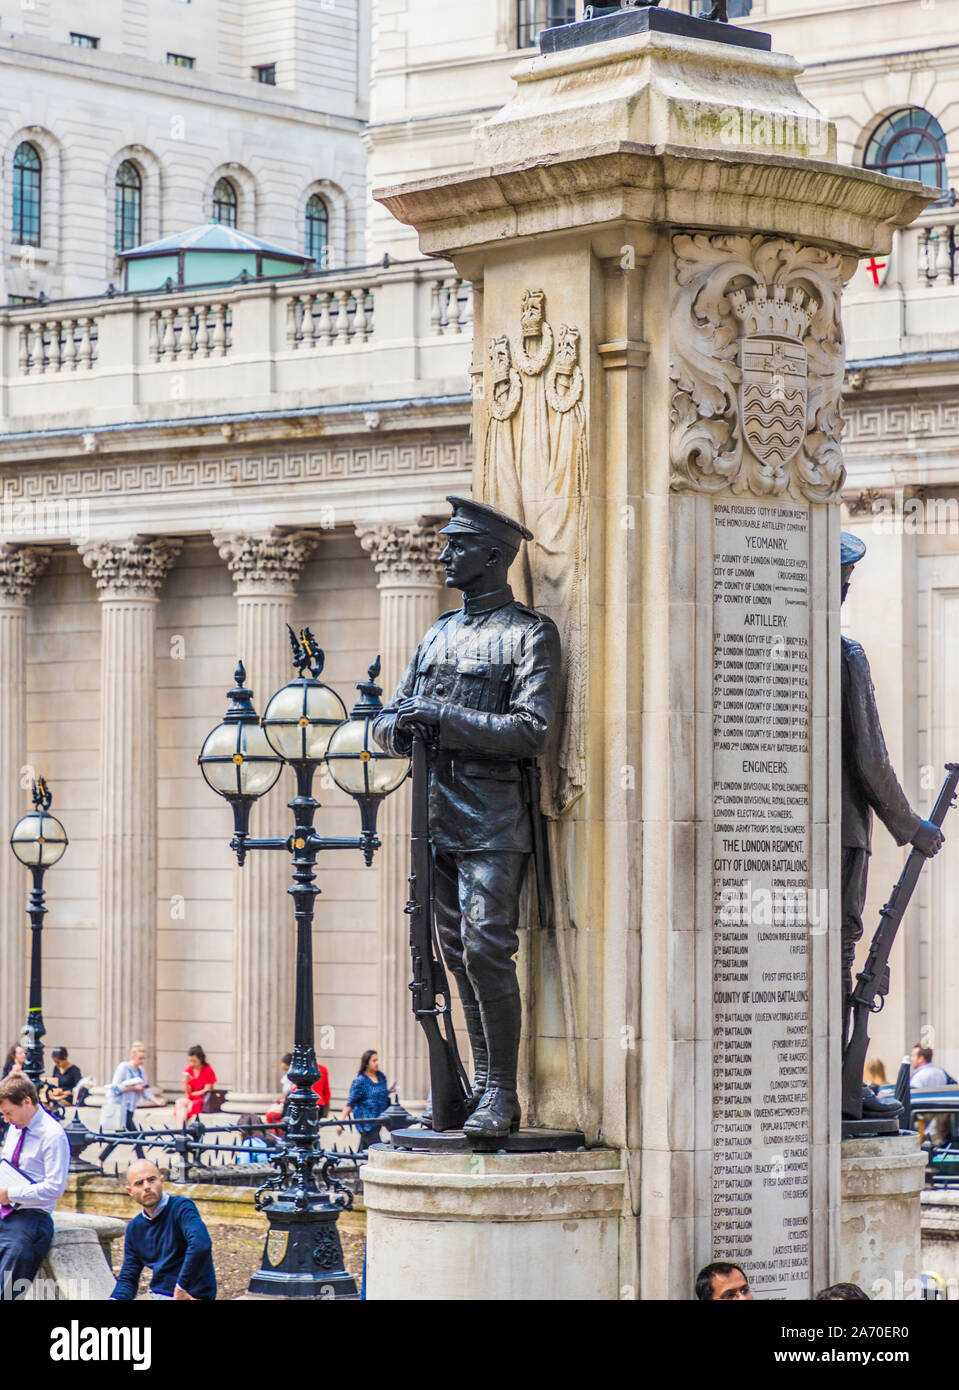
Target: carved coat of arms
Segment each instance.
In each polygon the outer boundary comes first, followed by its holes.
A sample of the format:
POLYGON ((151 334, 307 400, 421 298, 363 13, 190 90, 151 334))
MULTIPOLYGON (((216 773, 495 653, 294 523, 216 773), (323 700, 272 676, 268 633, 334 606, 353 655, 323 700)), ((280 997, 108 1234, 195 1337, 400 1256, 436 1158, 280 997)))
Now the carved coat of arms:
POLYGON ((740 405, 743 433, 750 449, 762 463, 780 469, 796 455, 806 435, 808 360, 804 340, 812 313, 801 288, 794 289, 787 303, 785 287, 777 286, 770 301, 764 285, 759 285, 751 298, 744 290, 730 295, 735 314, 748 329, 740 344, 740 405))
POLYGON ((671 487, 710 493, 722 492, 826 501, 838 496, 844 477, 840 440, 843 426, 841 399, 844 353, 839 307, 844 271, 840 255, 780 237, 696 234, 676 234, 673 245, 676 285, 672 316, 671 487))

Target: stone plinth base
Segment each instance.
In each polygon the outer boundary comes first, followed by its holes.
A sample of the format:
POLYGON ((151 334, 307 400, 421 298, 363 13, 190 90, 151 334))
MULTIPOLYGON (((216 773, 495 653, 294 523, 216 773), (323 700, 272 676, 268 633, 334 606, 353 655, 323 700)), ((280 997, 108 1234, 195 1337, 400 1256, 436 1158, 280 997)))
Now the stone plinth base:
POLYGON ((616 1300, 619 1296, 619 1225, 625 1199, 621 1154, 612 1150, 525 1154, 424 1154, 384 1149, 373 1149, 362 1176, 367 1214, 367 1298, 371 1300, 480 1301, 511 1300, 616 1300))
POLYGON ((895 1137, 845 1140, 841 1143, 841 1232, 837 1280, 859 1284, 872 1299, 904 1298, 907 1285, 921 1274, 920 1219, 920 1193, 924 1185, 926 1154, 919 1149, 918 1135, 911 1133, 895 1137))

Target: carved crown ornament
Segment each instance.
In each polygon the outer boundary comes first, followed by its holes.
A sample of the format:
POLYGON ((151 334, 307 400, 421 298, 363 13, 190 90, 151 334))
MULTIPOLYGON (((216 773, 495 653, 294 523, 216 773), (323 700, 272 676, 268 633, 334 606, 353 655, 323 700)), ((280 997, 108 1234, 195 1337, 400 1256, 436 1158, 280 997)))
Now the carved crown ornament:
POLYGON ((671 488, 817 501, 837 500, 845 475, 841 453, 844 347, 840 317, 841 259, 838 254, 778 237, 684 234, 672 238, 677 288, 672 309, 671 488))

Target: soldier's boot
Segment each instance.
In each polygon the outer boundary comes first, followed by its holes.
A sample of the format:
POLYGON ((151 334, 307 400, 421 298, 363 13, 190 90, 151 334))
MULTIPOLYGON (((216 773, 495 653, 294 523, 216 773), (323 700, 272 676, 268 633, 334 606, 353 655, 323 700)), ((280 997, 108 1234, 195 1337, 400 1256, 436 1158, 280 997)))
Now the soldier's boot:
POLYGON ((472 1094, 467 1103, 468 1112, 473 1113, 479 1104, 488 1087, 489 1067, 489 1058, 486 1038, 479 1004, 463 1005, 464 1019, 472 1053, 473 1069, 472 1094))
POLYGON ((489 1065, 487 1088, 473 1113, 464 1125, 464 1132, 469 1138, 487 1140, 505 1137, 519 1128, 521 1113, 516 1087, 517 1063, 521 1023, 521 1003, 518 993, 482 1005, 482 1016, 485 1034, 488 1041, 489 1065))
MULTIPOLYGON (((488 1082, 489 1064, 488 1051, 479 1006, 475 1004, 462 1006, 473 1059, 473 1071, 472 1094, 467 1103, 467 1114, 473 1113, 486 1091, 488 1082)), ((419 1119, 419 1124, 426 1128, 432 1128, 432 1100, 431 1093, 427 1100, 426 1106, 419 1119)))

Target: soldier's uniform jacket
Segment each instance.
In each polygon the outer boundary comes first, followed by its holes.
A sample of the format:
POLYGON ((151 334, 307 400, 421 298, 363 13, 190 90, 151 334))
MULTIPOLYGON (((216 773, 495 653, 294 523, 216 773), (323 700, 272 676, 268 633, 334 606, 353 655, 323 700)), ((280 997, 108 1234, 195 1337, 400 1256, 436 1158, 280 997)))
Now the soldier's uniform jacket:
POLYGON ((870 850, 872 811, 876 813, 899 845, 910 843, 922 820, 911 808, 891 766, 881 727, 869 665, 862 645, 842 636, 842 847, 870 850))
POLYGON ((431 838, 438 848, 464 851, 490 849, 528 852, 532 849, 530 814, 521 764, 542 751, 553 715, 559 675, 559 635, 552 619, 515 601, 509 587, 466 601, 463 607, 442 615, 420 643, 386 710, 373 723, 376 742, 389 753, 407 756, 411 749, 411 735, 396 727, 395 704, 412 694, 431 697, 443 704, 438 735, 430 752, 429 813, 431 838))

